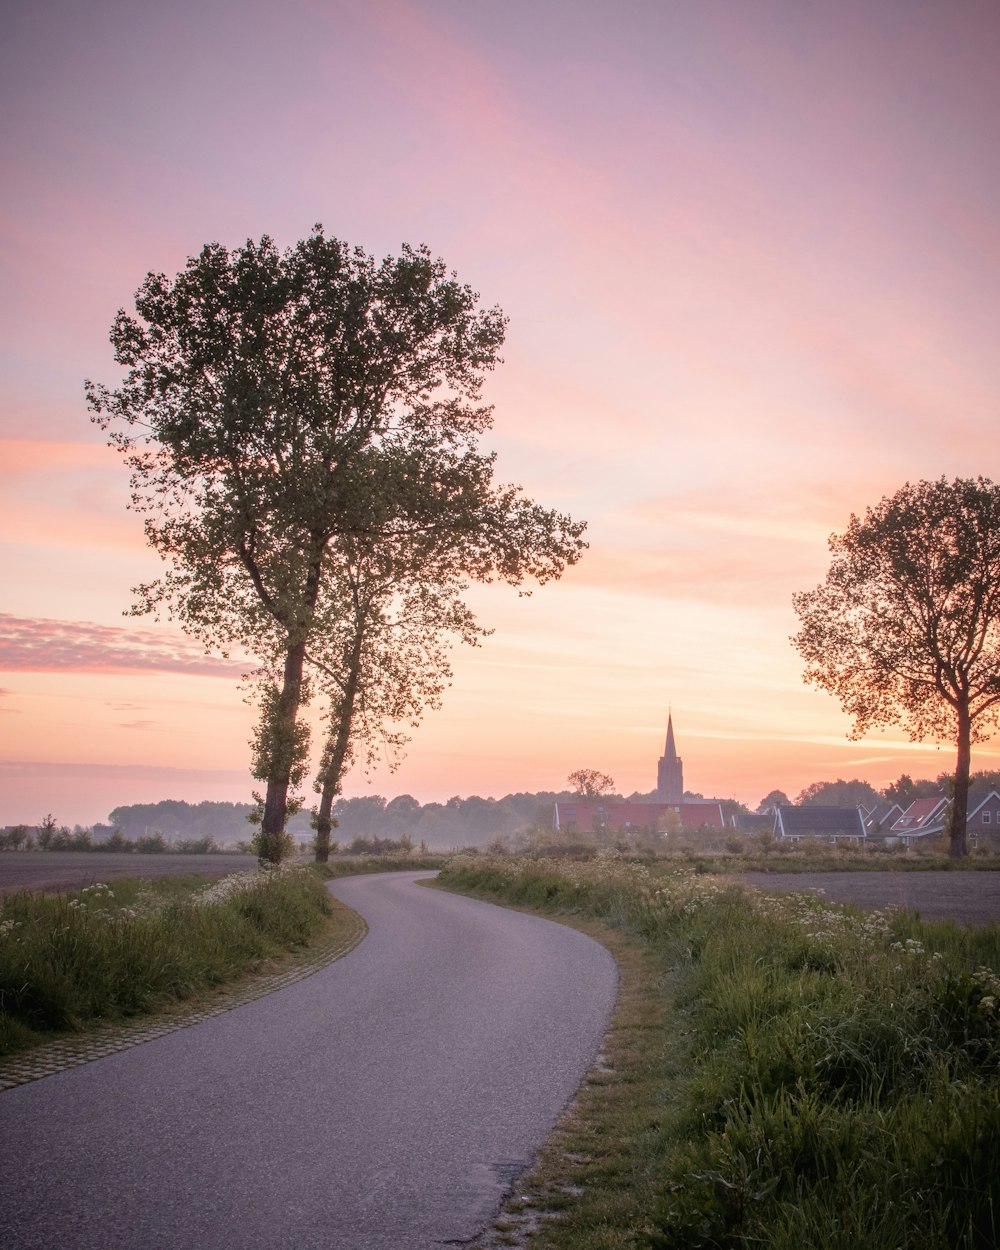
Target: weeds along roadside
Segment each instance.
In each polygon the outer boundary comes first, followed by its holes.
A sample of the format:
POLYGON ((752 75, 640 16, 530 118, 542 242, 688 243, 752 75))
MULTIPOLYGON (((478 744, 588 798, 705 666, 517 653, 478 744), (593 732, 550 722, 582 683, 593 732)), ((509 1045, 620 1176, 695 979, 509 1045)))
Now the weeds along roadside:
POLYGON ((212 992, 308 947, 342 920, 320 874, 305 866, 263 871, 255 869, 219 879, 184 877, 115 880, 113 884, 98 883, 65 895, 13 894, 4 897, 0 911, 0 1055, 11 1054, 57 1036, 148 1013, 212 992))
POLYGON ((995 1250, 1000 1240, 1000 929, 964 931, 951 924, 920 923, 907 913, 865 913, 808 896, 760 894, 676 865, 651 868, 607 856, 586 862, 498 859, 453 861, 440 877, 444 886, 603 928, 623 970, 623 991, 609 1039, 608 1072, 599 1068, 485 1245, 530 1245, 533 1250, 679 1250, 691 1247, 759 1247, 828 1250, 995 1250))

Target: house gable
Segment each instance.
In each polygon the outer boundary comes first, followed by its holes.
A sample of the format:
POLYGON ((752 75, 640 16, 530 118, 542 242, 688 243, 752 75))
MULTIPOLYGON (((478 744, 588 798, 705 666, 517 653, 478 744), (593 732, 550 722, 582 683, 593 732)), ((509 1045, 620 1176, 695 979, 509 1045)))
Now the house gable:
POLYGON ((1000 793, 995 788, 970 796, 969 810, 966 824, 968 838, 972 847, 990 845, 1000 842, 1000 793))
POLYGON ((908 842, 912 838, 933 836, 943 831, 950 800, 943 796, 933 796, 916 800, 910 804, 902 816, 892 824, 889 833, 908 842))

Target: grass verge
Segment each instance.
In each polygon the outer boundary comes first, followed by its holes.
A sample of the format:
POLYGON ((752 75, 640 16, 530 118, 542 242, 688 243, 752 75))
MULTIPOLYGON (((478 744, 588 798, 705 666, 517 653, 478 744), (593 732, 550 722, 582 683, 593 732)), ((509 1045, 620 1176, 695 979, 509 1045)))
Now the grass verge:
POLYGON ((906 914, 864 913, 805 895, 765 896, 677 866, 656 870, 607 858, 583 863, 496 860, 454 864, 441 877, 446 887, 541 911, 600 935, 619 961, 623 983, 604 1058, 482 1247, 530 1245, 535 1250, 686 1250, 690 1247, 752 1247, 770 1250, 996 1250, 1000 1235, 1000 929, 962 931, 952 924, 922 924, 906 914))
POLYGON ((12 894, 4 898, 0 915, 0 1056, 13 1054, 69 1034, 79 1033, 210 996, 248 976, 278 970, 284 963, 307 956, 319 943, 331 945, 338 928, 349 929, 354 921, 330 898, 321 873, 302 867, 265 872, 253 871, 219 879, 188 877, 117 880, 113 888, 101 882, 67 895, 12 894))

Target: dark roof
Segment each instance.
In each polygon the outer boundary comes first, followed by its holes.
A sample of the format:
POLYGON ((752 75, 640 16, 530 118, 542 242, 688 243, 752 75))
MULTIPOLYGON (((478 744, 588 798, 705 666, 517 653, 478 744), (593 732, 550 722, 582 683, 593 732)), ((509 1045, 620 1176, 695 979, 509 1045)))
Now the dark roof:
POLYGON ((773 831, 775 824, 775 814, 773 810, 766 813, 747 813, 741 812, 737 814, 738 830, 745 832, 773 831))
POLYGON ((896 803, 881 802, 863 814, 865 826, 869 833, 888 831, 892 824, 903 815, 903 809, 896 803))
POLYGON ((786 836, 820 835, 827 836, 836 835, 858 837, 865 837, 865 828, 860 808, 823 805, 810 805, 800 806, 780 804, 776 807, 777 817, 777 831, 786 836))

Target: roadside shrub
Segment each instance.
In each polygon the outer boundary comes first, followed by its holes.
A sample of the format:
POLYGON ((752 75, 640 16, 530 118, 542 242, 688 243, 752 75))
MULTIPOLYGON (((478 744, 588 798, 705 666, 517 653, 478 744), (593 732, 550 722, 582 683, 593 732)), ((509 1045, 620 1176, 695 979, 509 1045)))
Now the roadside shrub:
POLYGON ((135 852, 142 854, 161 853, 166 852, 167 848, 163 833, 156 832, 151 835, 142 836, 136 839, 134 843, 135 852))
POLYGON ((207 885, 201 880, 116 883, 114 890, 101 882, 68 896, 9 895, 0 911, 0 1053, 24 1043, 30 1031, 75 1030, 90 1021, 132 1015, 196 994, 246 972, 262 961, 306 944, 322 925, 332 906, 321 876, 305 867, 238 874, 207 885))
POLYGON ((178 853, 199 854, 209 854, 214 852, 218 849, 213 838, 209 836, 205 837, 182 839, 174 843, 172 850, 178 853))

